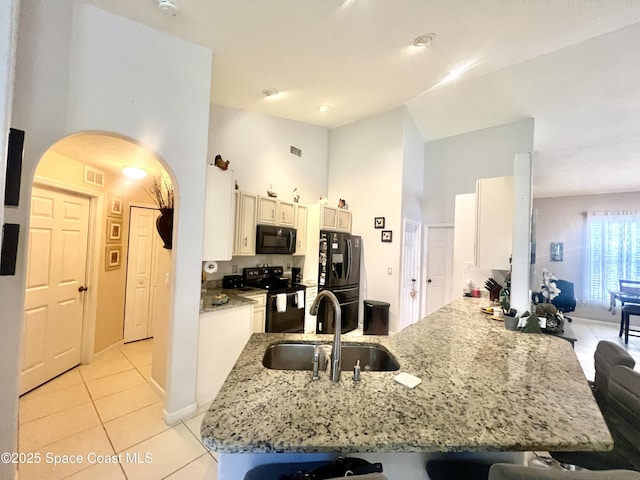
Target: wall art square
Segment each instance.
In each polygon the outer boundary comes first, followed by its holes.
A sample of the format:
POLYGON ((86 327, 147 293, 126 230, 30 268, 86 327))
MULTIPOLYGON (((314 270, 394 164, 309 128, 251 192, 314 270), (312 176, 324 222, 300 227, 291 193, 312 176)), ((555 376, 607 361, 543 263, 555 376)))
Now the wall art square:
POLYGON ((392 231, 388 230, 383 230, 381 233, 381 241, 384 242, 392 242, 392 231))
POLYGON ((563 243, 561 242, 552 242, 550 245, 550 257, 551 261, 563 261, 563 243))
POLYGON ((122 239, 122 220, 115 220, 107 217, 107 234, 106 243, 120 243, 122 239))
POLYGON ((385 226, 385 217, 374 217, 374 228, 379 229, 383 229, 385 226))
POLYGON ((108 199, 108 216, 118 217, 122 217, 123 213, 124 203, 122 198, 115 195, 109 192, 108 199))
POLYGON ((113 246, 106 246, 105 255, 105 270, 112 270, 119 269, 121 265, 122 245, 115 245, 113 246))

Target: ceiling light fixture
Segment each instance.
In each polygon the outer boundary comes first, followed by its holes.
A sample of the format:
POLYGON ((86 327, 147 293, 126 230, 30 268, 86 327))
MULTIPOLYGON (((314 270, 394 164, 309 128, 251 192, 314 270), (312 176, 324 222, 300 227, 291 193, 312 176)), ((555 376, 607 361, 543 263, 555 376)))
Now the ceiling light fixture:
POLYGON ((139 167, 133 166, 127 166, 122 169, 123 174, 130 178, 135 179, 141 179, 146 177, 147 176, 147 172, 143 169, 139 167))
POLYGON ((425 47, 430 46, 430 45, 434 39, 435 39, 436 35, 435 33, 429 33, 418 36, 414 39, 413 44, 414 46, 419 47, 425 47))
POLYGON ((328 111, 330 109, 330 105, 326 104, 323 104, 317 108, 318 111, 323 113, 328 111))
POLYGON ((262 92, 265 97, 270 98, 277 96, 280 93, 278 89, 274 88, 267 88, 269 89, 264 89, 262 92))
POLYGON ((162 13, 166 15, 175 16, 179 8, 177 4, 174 0, 158 0, 158 7, 162 13))

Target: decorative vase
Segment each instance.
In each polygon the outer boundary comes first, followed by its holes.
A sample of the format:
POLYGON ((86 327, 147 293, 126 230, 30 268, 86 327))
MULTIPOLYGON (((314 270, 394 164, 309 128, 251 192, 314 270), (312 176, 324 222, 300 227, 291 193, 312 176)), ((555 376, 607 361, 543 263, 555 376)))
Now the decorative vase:
POLYGON ((172 249, 173 218, 174 213, 174 209, 161 209, 159 215, 156 220, 156 226, 159 236, 163 240, 165 249, 172 249))

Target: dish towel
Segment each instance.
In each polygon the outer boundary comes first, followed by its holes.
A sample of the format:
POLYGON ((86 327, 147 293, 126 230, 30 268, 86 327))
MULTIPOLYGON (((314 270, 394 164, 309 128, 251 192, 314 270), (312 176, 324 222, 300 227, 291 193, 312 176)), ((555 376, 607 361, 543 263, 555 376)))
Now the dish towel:
POLYGON ((287 294, 285 293, 281 293, 276 295, 276 306, 277 312, 286 312, 287 302, 287 294))
POLYGON ((296 304, 298 308, 299 309, 305 308, 304 307, 304 301, 305 303, 304 296, 304 290, 299 290, 297 291, 296 292, 296 304))

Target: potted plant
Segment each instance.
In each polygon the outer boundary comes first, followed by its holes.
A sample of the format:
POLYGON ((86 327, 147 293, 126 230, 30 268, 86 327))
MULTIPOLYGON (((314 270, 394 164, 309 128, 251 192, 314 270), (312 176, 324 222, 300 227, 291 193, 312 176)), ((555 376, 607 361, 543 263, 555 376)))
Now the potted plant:
POLYGON ((149 195, 154 201, 160 210, 160 214, 156 220, 156 226, 158 233, 162 240, 166 249, 172 249, 173 218, 174 214, 174 191, 173 186, 168 177, 164 176, 157 176, 152 179, 150 185, 146 190, 149 195))

